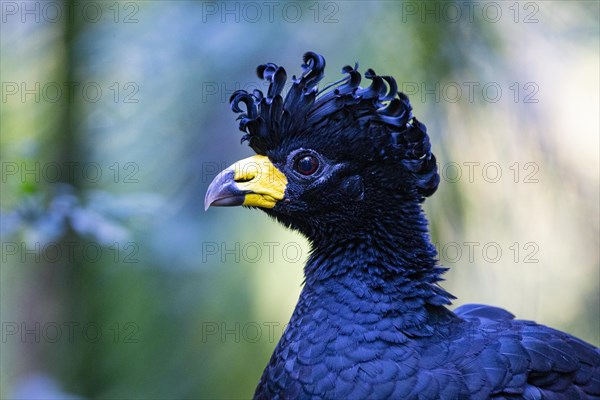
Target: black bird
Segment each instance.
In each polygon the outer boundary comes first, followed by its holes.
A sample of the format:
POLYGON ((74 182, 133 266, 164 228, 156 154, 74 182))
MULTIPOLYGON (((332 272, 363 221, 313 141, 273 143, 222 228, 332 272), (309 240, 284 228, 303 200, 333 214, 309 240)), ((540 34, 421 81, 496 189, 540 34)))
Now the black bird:
POLYGON ((438 186, 439 178, 426 127, 413 116, 408 98, 397 90, 396 80, 367 69, 364 76, 372 82, 362 89, 358 66, 342 68, 345 78, 318 91, 317 85, 323 78, 325 61, 322 56, 310 51, 304 55, 301 76, 294 78, 285 98, 281 95, 287 79, 285 69, 270 62, 257 68, 258 77, 269 81, 268 93, 237 91, 231 96, 231 109, 239 115, 243 138, 257 154, 224 170, 209 186, 205 200, 206 207, 242 205, 259 208, 288 227, 303 233, 310 242, 311 252, 305 268, 305 282, 295 311, 263 374, 255 393, 256 399, 489 399, 600 399, 600 350, 570 335, 530 321, 518 320, 504 309, 483 305, 466 305, 452 311, 447 308, 453 297, 438 285, 445 270, 438 266, 421 204, 438 186))

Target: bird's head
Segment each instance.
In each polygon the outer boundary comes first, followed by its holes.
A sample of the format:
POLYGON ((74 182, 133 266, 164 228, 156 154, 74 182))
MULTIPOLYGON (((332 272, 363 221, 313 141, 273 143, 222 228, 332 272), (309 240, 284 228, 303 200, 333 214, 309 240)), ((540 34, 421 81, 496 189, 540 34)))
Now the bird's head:
POLYGON ((420 203, 435 191, 439 182, 436 160, 430 149, 430 142, 424 125, 413 117, 408 97, 398 91, 393 77, 377 75, 369 68, 364 76, 371 81, 367 88, 360 87, 361 76, 356 67, 345 66, 342 70, 346 77, 320 90, 316 87, 324 76, 325 60, 321 55, 309 51, 304 56, 301 77, 292 77, 292 84, 285 97, 281 94, 288 76, 283 68, 271 63, 259 66, 256 74, 269 82, 267 95, 258 90, 249 93, 243 90, 236 91, 230 99, 232 111, 239 113, 240 128, 245 134, 242 139, 258 154, 234 164, 218 175, 208 188, 204 206, 248 206, 260 208, 286 225, 301 231, 311 240, 324 235, 335 237, 339 235, 360 236, 384 223, 403 223, 402 215, 420 213, 420 203))

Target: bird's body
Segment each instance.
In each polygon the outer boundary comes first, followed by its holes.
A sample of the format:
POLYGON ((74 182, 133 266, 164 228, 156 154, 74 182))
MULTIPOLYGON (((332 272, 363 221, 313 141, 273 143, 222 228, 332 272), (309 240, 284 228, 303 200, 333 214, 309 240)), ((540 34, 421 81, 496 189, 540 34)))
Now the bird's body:
POLYGON ((255 394, 258 399, 314 398, 337 399, 517 399, 577 399, 598 398, 598 362, 600 354, 587 344, 567 334, 527 321, 514 320, 512 315, 503 310, 487 306, 472 307, 457 311, 457 315, 443 307, 427 307, 425 313, 419 306, 412 310, 402 301, 368 287, 346 285, 355 278, 349 277, 347 281, 322 289, 305 288, 293 316, 264 373, 255 394), (419 324, 408 323, 414 314, 419 316, 419 324))
POLYGON ((451 312, 447 307, 453 297, 438 285, 444 270, 437 265, 436 252, 430 241, 421 202, 436 190, 440 179, 424 125, 413 117, 407 97, 397 92, 394 78, 377 76, 371 69, 365 75, 374 82, 366 90, 359 87, 361 78, 355 68, 344 67, 347 78, 319 92, 316 88, 325 68, 324 58, 314 53, 305 54, 302 77, 295 79, 285 101, 280 94, 286 79, 285 69, 270 63, 259 67, 258 75, 270 82, 268 95, 238 91, 232 97, 232 110, 241 113, 240 104, 246 105, 239 124, 252 148, 259 154, 225 170, 208 188, 206 205, 242 205, 259 207, 284 224, 303 233, 313 249, 305 267, 305 282, 296 309, 261 378, 255 394, 256 399, 503 399, 600 399, 600 350, 570 335, 529 321, 517 320, 506 310, 482 305, 468 305, 451 312))
POLYGON ((391 266, 382 267, 391 261, 388 256, 378 258, 376 245, 360 242, 354 246, 342 242, 337 245, 347 251, 328 251, 326 255, 313 254, 306 267, 321 274, 313 273, 306 282, 292 318, 263 375, 256 392, 256 399, 324 398, 329 399, 448 399, 528 398, 533 399, 585 399, 597 396, 600 389, 600 351, 569 335, 529 321, 515 320, 512 314, 498 308, 479 305, 462 306, 455 313, 445 308, 446 296, 434 285, 422 285, 428 280, 435 280, 440 271, 432 265, 419 273, 412 267, 398 268, 399 259, 391 266), (336 266, 334 276, 327 275, 327 268, 336 266))

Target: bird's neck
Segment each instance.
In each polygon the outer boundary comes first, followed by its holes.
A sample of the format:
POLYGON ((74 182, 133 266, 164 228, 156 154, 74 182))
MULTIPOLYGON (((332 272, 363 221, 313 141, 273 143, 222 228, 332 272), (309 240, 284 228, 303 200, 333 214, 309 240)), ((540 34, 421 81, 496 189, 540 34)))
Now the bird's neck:
POLYGON ((332 231, 312 242, 313 249, 305 267, 305 289, 317 291, 326 295, 328 291, 338 291, 340 285, 351 289, 364 290, 373 294, 375 298, 382 293, 400 302, 410 302, 419 307, 430 305, 435 307, 449 304, 453 297, 436 284, 445 270, 437 266, 437 255, 434 247, 429 238, 426 219, 418 206, 417 210, 400 210, 390 218, 374 219, 371 228, 353 233, 332 231))
MULTIPOLYGON (((451 312, 445 308, 453 297, 436 284, 444 270, 434 265, 432 250, 427 246, 411 251, 398 249, 399 245, 394 249, 373 241, 348 241, 325 247, 315 248, 306 266, 306 277, 305 284, 293 317, 291 321, 300 321, 306 318, 323 318, 324 323, 336 329, 348 328, 349 320, 356 329, 370 331, 376 328, 373 324, 380 323, 379 327, 394 335, 393 341, 400 343, 411 337, 428 337, 434 334, 431 327, 451 318, 451 312)), ((291 323, 291 330, 297 325, 291 323)))
POLYGON ((409 276, 416 272, 427 271, 435 268, 437 256, 435 248, 429 238, 427 220, 419 204, 401 203, 394 210, 387 207, 385 211, 374 212, 374 215, 358 215, 354 217, 338 218, 335 223, 325 225, 311 231, 309 235, 312 251, 305 270, 307 280, 326 280, 331 274, 338 275, 350 271, 362 270, 375 274, 384 274, 388 277, 401 276, 409 276))

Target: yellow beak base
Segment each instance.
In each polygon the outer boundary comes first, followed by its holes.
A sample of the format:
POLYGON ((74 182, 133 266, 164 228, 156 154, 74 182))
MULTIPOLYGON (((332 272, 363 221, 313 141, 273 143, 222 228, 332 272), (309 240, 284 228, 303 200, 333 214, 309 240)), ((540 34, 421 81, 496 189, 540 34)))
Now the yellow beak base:
POLYGON ((279 200, 284 198, 287 185, 287 177, 275 167, 267 156, 257 155, 239 161, 219 173, 210 184, 205 197, 205 210, 212 206, 254 206, 264 208, 273 208, 279 200))

